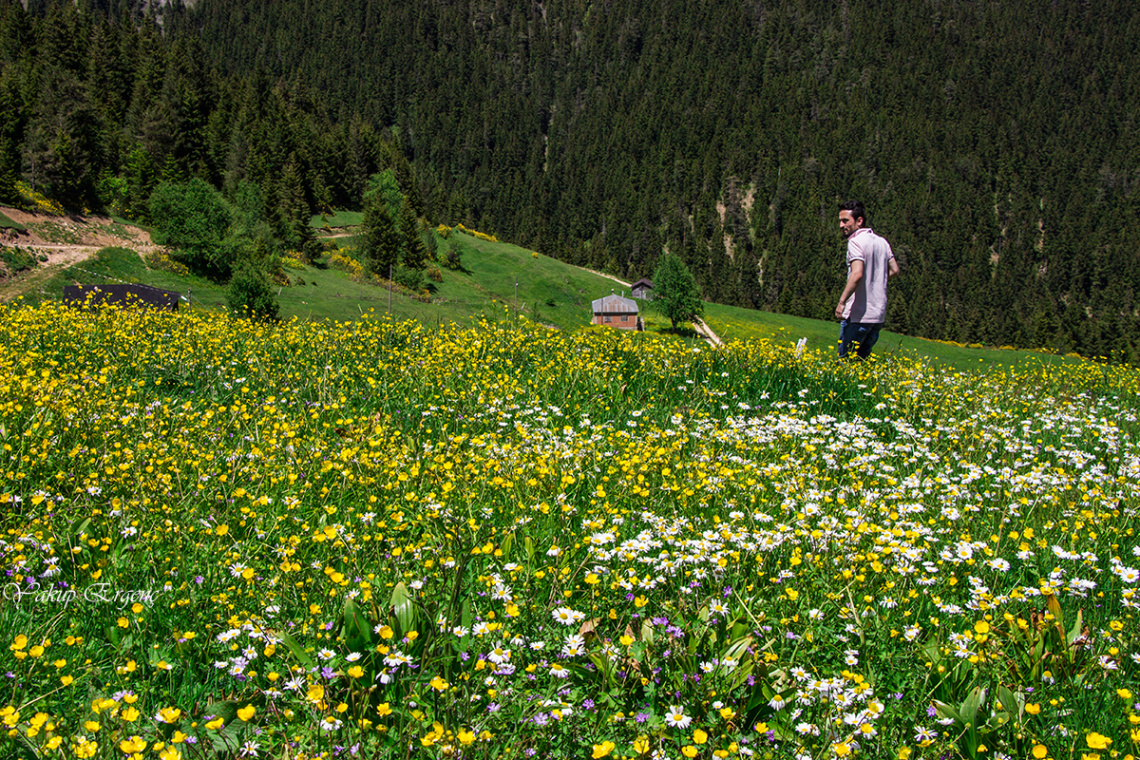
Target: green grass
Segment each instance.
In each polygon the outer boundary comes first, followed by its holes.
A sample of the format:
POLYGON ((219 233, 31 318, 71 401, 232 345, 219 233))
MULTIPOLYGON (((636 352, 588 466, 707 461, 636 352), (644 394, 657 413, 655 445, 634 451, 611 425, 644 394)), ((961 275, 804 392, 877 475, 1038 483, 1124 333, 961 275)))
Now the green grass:
MULTIPOLYGON (((122 757, 130 747, 171 741, 184 758, 318 757, 336 743, 364 757, 458 757, 431 747, 474 745, 463 757, 736 756, 855 758, 918 758, 1077 757, 1085 745, 1129 746, 1136 675, 1133 547, 1137 521, 1137 369, 1092 364, 965 373, 912 361, 841 363, 815 352, 796 358, 786 343, 733 340, 721 351, 599 329, 573 333, 505 322, 430 329, 390 321, 257 323, 206 311, 75 311, 48 303, 36 309, 0 308, 0 471, 11 473, 0 486, 0 587, 1 667, 14 686, 0 696, 0 757, 122 757), (848 696, 832 700, 808 681, 832 683, 848 696), (670 726, 679 708, 691 726, 670 726)), ((85 269, 128 278, 140 271, 130 251, 105 251, 85 269)))
POLYGON ((27 228, 25 226, 16 222, 0 211, 0 229, 10 229, 23 230, 27 228))
POLYGON ((6 247, 0 248, 0 260, 7 268, 9 272, 16 273, 33 269, 37 266, 37 261, 35 256, 31 250, 17 246, 15 247, 6 247))
MULTIPOLYGON (((623 292, 622 284, 509 243, 488 241, 453 230, 449 238, 439 239, 440 259, 449 246, 461 252, 462 271, 442 270, 442 283, 429 282, 430 303, 416 300, 397 288, 390 294, 384 286, 355 280, 343 272, 322 264, 288 272, 296 284, 277 288, 281 317, 308 320, 354 320, 369 312, 396 320, 417 320, 431 327, 474 320, 506 321, 520 317, 569 332, 589 327, 591 319, 590 301, 613 292, 623 292)), ((225 309, 226 286, 206 279, 149 269, 138 254, 126 248, 105 249, 91 260, 62 270, 26 298, 30 302, 61 298, 64 285, 74 282, 89 284, 112 281, 137 282, 184 293, 191 290, 194 308, 225 309)), ((765 340, 775 344, 792 345, 806 336, 808 349, 834 351, 837 328, 836 323, 706 303, 705 322, 725 341, 765 340)), ((1077 359, 1044 352, 970 347, 921 339, 884 331, 874 353, 880 357, 920 358, 962 370, 978 370, 1019 365, 1028 362, 1043 364, 1068 363, 1077 359)), ((688 328, 674 332, 659 313, 642 303, 642 314, 648 334, 701 342, 688 328)), ((341 247, 351 246, 354 238, 340 238, 341 247)), ((340 213, 330 219, 350 218, 340 213)))
POLYGON ((38 303, 45 300, 62 300, 64 287, 71 284, 84 284, 93 285, 118 282, 137 283, 179 292, 185 295, 191 291, 194 304, 213 309, 225 307, 226 287, 200 277, 180 275, 166 271, 150 269, 136 251, 127 248, 111 247, 102 249, 93 257, 77 264, 64 268, 23 299, 29 303, 38 303))
POLYGON ((441 241, 441 255, 445 246, 451 246, 461 253, 464 272, 444 271, 444 282, 439 284, 435 296, 451 309, 470 313, 487 310, 515 312, 516 302, 518 313, 538 322, 564 329, 579 329, 589 325, 592 317, 591 301, 622 288, 618 283, 508 243, 496 243, 453 232, 449 240, 441 241))
POLYGON ((327 226, 335 228, 340 227, 351 227, 358 226, 362 223, 363 217, 363 212, 349 211, 337 211, 330 215, 314 215, 310 221, 310 226, 315 229, 320 229, 327 226))
MULTIPOLYGON (((724 341, 741 340, 760 340, 794 345, 802 338, 807 338, 807 349, 834 351, 838 340, 839 323, 715 304, 705 303, 705 321, 724 341)), ((1031 360, 1046 364, 1058 364, 1080 360, 1073 356, 1066 357, 1045 351, 1023 350, 961 345, 909 336, 883 330, 873 352, 880 357, 895 355, 914 358, 921 357, 962 370, 1014 366, 1031 360)))

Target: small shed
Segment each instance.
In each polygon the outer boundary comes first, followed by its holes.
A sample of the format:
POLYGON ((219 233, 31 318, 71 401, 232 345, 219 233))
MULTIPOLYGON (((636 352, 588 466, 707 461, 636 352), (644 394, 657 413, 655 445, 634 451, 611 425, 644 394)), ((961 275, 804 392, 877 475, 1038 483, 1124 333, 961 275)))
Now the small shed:
POLYGON ((64 287, 64 300, 67 305, 74 307, 106 305, 152 308, 174 311, 178 309, 180 293, 140 284, 124 284, 84 285, 70 285, 64 287))
POLYGON ((633 299, 614 294, 592 301, 593 324, 609 326, 629 330, 639 330, 644 329, 638 314, 638 305, 633 299))
POLYGON ((648 300, 652 300, 653 296, 652 290, 654 286, 652 282, 647 278, 643 278, 632 284, 631 295, 634 299, 648 300))

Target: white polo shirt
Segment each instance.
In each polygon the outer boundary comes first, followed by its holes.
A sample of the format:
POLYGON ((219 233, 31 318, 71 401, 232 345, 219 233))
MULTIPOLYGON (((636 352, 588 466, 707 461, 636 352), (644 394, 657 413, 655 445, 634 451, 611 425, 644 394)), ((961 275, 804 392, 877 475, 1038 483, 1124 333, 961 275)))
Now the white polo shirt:
POLYGON ((877 235, 869 228, 862 228, 855 231, 848 239, 846 260, 849 274, 851 262, 856 260, 863 261, 863 276, 854 292, 848 300, 844 310, 844 318, 851 322, 864 323, 884 323, 886 318, 887 300, 887 286, 889 275, 889 263, 894 257, 890 246, 886 239, 877 235))

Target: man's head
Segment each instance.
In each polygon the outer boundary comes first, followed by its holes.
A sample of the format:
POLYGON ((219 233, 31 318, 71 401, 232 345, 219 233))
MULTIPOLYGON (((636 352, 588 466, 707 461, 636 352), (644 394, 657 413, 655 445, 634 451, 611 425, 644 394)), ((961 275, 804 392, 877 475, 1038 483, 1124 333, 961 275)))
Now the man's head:
POLYGON ((839 215, 840 227, 844 237, 849 237, 857 230, 866 226, 866 211, 861 201, 847 201, 839 204, 839 215))

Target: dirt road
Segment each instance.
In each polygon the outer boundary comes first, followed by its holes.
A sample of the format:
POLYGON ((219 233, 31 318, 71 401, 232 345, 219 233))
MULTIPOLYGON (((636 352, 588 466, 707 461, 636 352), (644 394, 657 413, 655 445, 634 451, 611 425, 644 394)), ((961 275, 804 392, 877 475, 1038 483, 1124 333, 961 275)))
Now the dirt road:
POLYGON ((27 212, 7 207, 0 207, 0 213, 26 229, 0 228, 0 248, 22 248, 38 260, 36 269, 15 273, 10 272, 7 266, 0 262, 0 301, 7 302, 32 289, 56 271, 89 258, 102 248, 118 246, 133 249, 143 256, 156 248, 147 232, 131 225, 121 224, 108 217, 95 215, 83 216, 56 216, 27 212))

